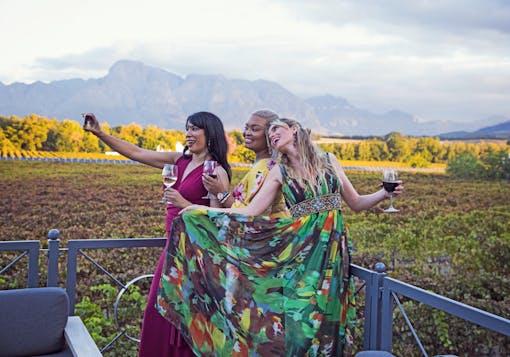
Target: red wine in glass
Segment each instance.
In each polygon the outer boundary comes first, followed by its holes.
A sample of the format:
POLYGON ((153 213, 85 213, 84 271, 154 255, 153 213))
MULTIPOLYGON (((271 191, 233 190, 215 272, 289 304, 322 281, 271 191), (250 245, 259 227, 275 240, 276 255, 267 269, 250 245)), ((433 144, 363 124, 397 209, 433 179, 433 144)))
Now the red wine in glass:
POLYGON ((390 193, 394 192, 394 191, 399 184, 398 182, 393 182, 383 181, 383 187, 386 191, 390 193))
POLYGON ((393 169, 385 169, 383 172, 383 187, 389 194, 390 192, 390 205, 386 210, 385 208, 384 212, 389 213, 394 213, 399 212, 399 210, 393 207, 393 193, 399 184, 397 171, 393 169))
MULTIPOLYGON (((203 173, 204 173, 214 178, 218 177, 217 176, 214 172, 216 168, 218 165, 217 161, 213 160, 205 160, 203 165, 203 173)), ((204 199, 211 199, 212 196, 208 193, 206 196, 202 197, 204 199)))

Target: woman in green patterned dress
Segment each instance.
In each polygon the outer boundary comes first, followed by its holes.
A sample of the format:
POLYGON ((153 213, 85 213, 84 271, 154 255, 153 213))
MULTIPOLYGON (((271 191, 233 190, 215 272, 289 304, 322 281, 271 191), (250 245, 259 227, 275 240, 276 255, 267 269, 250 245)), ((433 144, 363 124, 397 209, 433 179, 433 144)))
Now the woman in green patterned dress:
MULTIPOLYGON (((332 155, 322 153, 312 144, 309 131, 302 128, 298 122, 288 119, 279 119, 272 122, 269 131, 270 144, 280 155, 279 165, 272 168, 261 189, 248 206, 240 208, 220 209, 201 206, 189 206, 180 218, 174 220, 157 301, 157 308, 162 315, 177 326, 196 354, 210 356, 337 356, 346 354, 352 341, 352 330, 355 319, 354 298, 354 283, 349 271, 349 246, 341 212, 342 199, 354 211, 369 209, 389 195, 382 189, 370 195, 358 195, 337 161, 332 155), (281 191, 292 216, 288 217, 260 216, 267 208, 281 191)), ((395 193, 400 194, 404 188, 400 184, 395 193)))

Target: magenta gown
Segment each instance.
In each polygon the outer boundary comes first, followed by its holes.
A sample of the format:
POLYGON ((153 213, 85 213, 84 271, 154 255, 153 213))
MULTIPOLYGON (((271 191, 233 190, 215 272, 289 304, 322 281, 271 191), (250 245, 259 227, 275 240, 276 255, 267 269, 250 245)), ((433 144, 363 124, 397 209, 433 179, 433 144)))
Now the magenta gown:
MULTIPOLYGON (((146 309, 143 318, 139 356, 144 357, 183 357, 194 356, 194 354, 180 334, 179 330, 161 316, 154 307, 165 258, 166 246, 160 256, 151 285, 146 309)), ((178 167, 178 178, 173 187, 178 190, 183 197, 194 204, 209 205, 209 200, 201 198, 208 193, 202 183, 203 164, 192 170, 182 181, 182 176, 187 166, 191 161, 191 156, 181 156, 176 163, 178 167)), ((176 217, 181 209, 173 206, 170 203, 167 207, 166 224, 167 238, 172 225, 172 220, 176 217)))

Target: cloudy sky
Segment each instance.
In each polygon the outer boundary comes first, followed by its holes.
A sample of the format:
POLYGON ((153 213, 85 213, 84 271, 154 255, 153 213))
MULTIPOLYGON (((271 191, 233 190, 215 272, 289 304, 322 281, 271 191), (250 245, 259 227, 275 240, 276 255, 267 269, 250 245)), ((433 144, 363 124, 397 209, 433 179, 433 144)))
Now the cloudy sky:
POLYGON ((119 59, 138 60, 183 76, 193 73, 208 74, 222 74, 228 78, 261 79, 276 81, 303 98, 327 93, 345 98, 356 106, 377 112, 399 109, 413 114, 422 120, 450 120, 465 121, 482 119, 492 115, 510 116, 510 0, 445 0, 441 1, 409 0, 325 0, 315 1, 293 0, 221 0, 207 1, 55 0, 0 0, 0 21, 2 25, 0 65, 0 81, 4 83, 43 81, 72 78, 94 78, 104 76, 112 64, 119 59))

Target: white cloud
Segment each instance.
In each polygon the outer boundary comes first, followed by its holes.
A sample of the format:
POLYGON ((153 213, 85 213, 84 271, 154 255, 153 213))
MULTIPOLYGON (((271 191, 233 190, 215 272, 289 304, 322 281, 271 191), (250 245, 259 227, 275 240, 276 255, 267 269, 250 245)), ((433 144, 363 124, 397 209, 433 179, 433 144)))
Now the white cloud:
POLYGON ((428 1, 413 2, 392 0, 377 2, 362 0, 342 1, 324 0, 319 2, 258 0, 241 2, 232 0, 194 1, 79 1, 49 0, 43 2, 3 0, 0 4, 0 21, 9 32, 9 36, 2 36, 1 45, 9 55, 0 57, 0 80, 5 83, 16 81, 52 80, 76 77, 86 78, 103 76, 114 62, 120 59, 131 59, 161 67, 181 75, 193 73, 222 74, 230 78, 274 80, 303 97, 328 93, 345 97, 356 105, 372 110, 381 111, 397 108, 410 112, 423 119, 476 119, 493 114, 510 115, 510 7, 506 2, 481 0, 432 2, 428 1))

